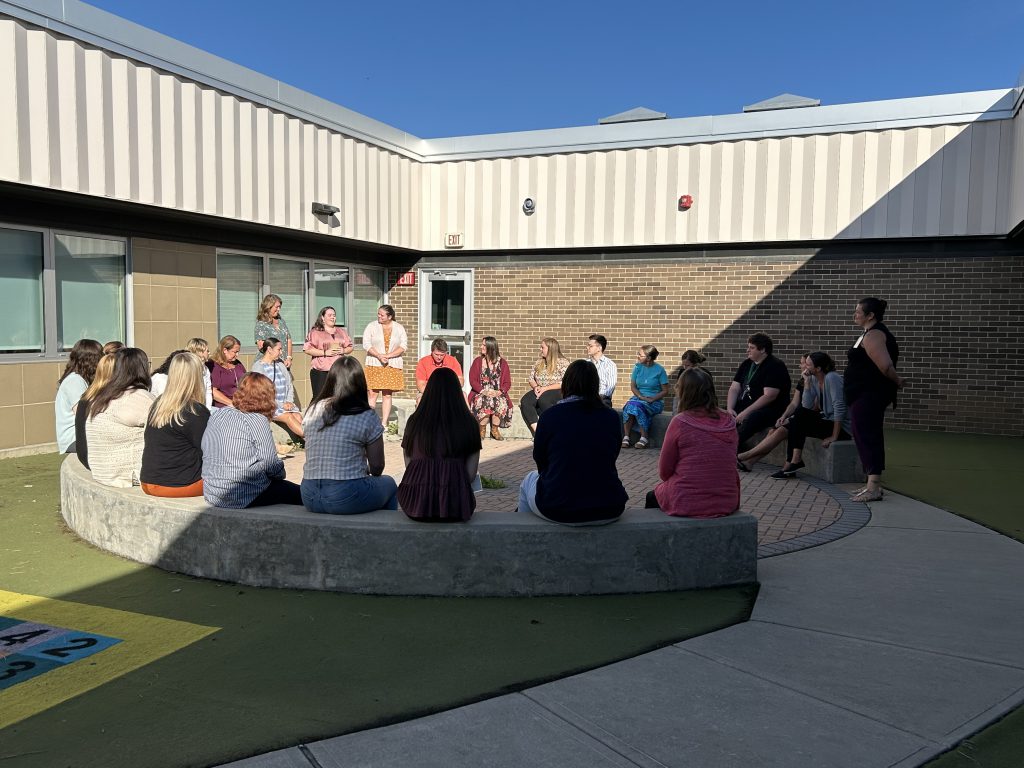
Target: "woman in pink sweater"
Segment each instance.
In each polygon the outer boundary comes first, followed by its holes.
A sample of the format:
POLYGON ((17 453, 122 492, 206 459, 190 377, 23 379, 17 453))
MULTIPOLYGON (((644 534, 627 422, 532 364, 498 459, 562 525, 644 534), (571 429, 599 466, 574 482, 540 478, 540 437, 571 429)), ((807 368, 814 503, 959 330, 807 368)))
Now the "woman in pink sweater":
POLYGON ((735 458, 738 445, 738 435, 734 418, 719 408, 712 376, 704 368, 692 367, 682 372, 677 383, 676 394, 679 412, 672 420, 665 436, 659 462, 659 474, 662 480, 647 496, 647 508, 659 507, 669 515, 702 518, 711 518, 729 515, 740 507, 740 487, 735 458))

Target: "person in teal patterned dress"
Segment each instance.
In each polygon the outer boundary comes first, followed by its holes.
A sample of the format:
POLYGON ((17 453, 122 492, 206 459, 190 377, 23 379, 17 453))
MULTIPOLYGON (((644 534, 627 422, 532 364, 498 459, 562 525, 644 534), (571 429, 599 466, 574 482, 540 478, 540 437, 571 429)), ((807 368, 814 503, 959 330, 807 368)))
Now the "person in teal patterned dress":
POLYGON ((649 444, 648 431, 652 418, 663 411, 664 405, 663 399, 669 392, 668 376, 664 368, 655 362, 660 352, 654 345, 645 345, 638 350, 637 359, 630 378, 630 385, 633 395, 623 407, 624 433, 621 447, 630 447, 629 434, 635 428, 642 434, 634 447, 638 449, 646 448, 649 444))

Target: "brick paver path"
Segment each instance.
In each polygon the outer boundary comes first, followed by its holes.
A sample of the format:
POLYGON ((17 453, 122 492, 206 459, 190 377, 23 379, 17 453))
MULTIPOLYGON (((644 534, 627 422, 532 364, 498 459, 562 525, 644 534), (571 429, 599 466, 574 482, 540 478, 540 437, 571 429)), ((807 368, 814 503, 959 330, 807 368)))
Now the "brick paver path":
MULTIPOLYGON (((838 520, 842 513, 839 503, 825 491, 799 480, 772 480, 768 471, 741 473, 742 509, 759 519, 759 544, 764 545, 793 539, 827 527, 838 520)), ((519 484, 524 475, 535 467, 532 457, 532 442, 521 440, 496 441, 488 439, 484 443, 479 470, 482 477, 502 481, 507 487, 500 489, 485 489, 478 497, 478 509, 516 512, 519 484)), ((655 450, 638 450, 630 448, 621 451, 617 464, 619 475, 629 495, 628 507, 644 507, 646 494, 658 482, 657 467, 659 451, 655 450)), ((390 438, 385 442, 386 473, 400 480, 404 467, 400 444, 396 438, 390 438)), ((303 454, 300 450, 296 455, 286 461, 288 480, 301 482, 303 454)))

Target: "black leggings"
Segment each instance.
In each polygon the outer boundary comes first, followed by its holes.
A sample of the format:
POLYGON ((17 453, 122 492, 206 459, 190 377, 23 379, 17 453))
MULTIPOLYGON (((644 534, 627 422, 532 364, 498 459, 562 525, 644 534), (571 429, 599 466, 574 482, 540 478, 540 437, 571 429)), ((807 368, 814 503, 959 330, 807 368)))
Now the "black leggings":
POLYGON ((295 483, 281 479, 272 479, 269 486, 247 506, 253 507, 274 505, 278 504, 303 505, 300 486, 295 483))
POLYGON ((310 379, 312 399, 315 399, 327 378, 328 372, 310 368, 309 374, 310 372, 310 379))
POLYGON ((527 392, 520 401, 520 411, 527 425, 530 426, 537 424, 542 413, 562 399, 561 390, 551 390, 543 393, 539 398, 531 391, 527 392))
MULTIPOLYGON (((823 439, 833 434, 835 422, 823 419, 819 412, 800 407, 796 410, 786 424, 788 433, 787 442, 787 460, 792 461, 792 453, 794 449, 803 450, 807 436, 823 439)), ((849 440, 850 436, 841 427, 838 440, 849 440)))

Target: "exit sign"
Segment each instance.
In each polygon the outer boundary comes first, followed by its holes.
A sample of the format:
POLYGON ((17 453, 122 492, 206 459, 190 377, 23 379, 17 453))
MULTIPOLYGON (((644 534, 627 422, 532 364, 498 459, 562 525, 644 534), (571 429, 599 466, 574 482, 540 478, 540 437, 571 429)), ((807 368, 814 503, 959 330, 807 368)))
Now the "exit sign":
POLYGON ((445 248, 453 249, 462 248, 464 243, 463 240, 463 233, 459 232, 460 233, 446 233, 445 238, 445 248))
POLYGON ((415 271, 409 270, 400 275, 396 281, 396 286, 416 286, 416 275, 415 271))

